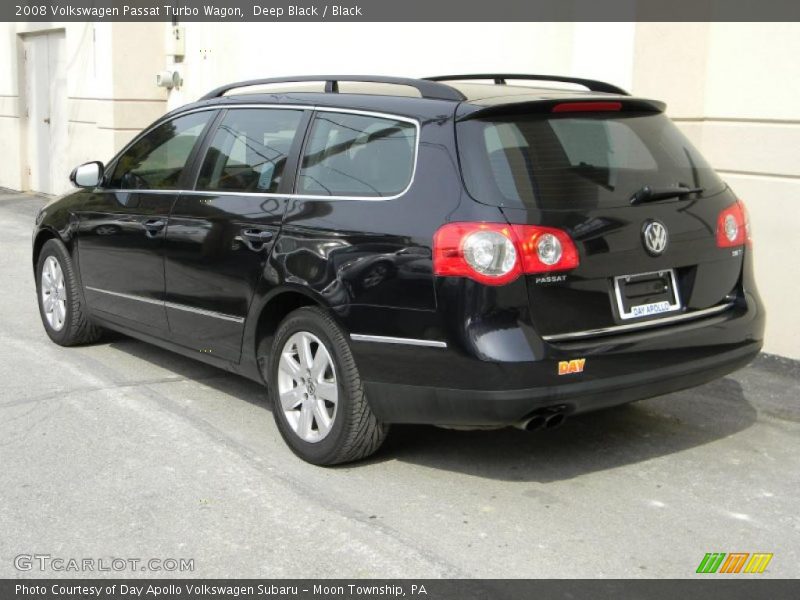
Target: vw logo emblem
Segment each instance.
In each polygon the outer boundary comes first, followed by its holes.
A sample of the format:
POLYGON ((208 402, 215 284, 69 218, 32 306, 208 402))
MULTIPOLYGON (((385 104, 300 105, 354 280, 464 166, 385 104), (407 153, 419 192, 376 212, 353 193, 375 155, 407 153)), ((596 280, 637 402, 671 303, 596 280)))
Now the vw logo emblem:
POLYGON ((656 256, 661 255, 666 249, 668 242, 668 236, 666 227, 659 221, 652 220, 645 223, 642 232, 643 241, 645 248, 649 254, 656 256))

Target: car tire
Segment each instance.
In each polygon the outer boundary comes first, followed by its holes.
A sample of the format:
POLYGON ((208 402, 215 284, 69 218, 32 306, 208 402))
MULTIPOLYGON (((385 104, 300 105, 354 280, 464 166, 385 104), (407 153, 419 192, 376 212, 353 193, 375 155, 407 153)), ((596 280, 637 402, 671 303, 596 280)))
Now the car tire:
POLYGON ((66 247, 60 240, 51 239, 44 243, 38 258, 35 275, 38 304, 41 318, 46 332, 52 341, 62 346, 70 346, 98 341, 102 334, 102 329, 92 324, 87 314, 82 292, 72 260, 66 247))
POLYGON ((360 460, 376 452, 387 436, 389 427, 378 420, 372 412, 354 359, 344 333, 331 317, 317 307, 303 307, 292 312, 281 322, 274 337, 268 360, 268 387, 275 420, 282 437, 295 454, 309 463, 327 466, 360 460))

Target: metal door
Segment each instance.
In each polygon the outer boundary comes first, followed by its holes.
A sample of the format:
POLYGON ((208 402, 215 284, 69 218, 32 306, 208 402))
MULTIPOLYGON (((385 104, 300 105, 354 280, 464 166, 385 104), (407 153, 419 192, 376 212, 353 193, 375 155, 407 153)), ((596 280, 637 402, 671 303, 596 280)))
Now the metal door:
POLYGON ((27 123, 27 189, 49 194, 61 193, 69 186, 65 163, 67 125, 66 112, 66 66, 64 54, 64 31, 47 32, 24 37, 24 73, 27 123))

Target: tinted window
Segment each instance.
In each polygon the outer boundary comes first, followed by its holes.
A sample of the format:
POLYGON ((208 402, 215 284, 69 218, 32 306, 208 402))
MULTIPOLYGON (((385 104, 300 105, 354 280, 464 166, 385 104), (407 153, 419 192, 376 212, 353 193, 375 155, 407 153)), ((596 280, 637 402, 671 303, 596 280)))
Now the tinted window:
POLYGON ((361 196, 392 196, 401 193, 408 185, 411 179, 414 163, 416 126, 404 121, 360 115, 322 112, 317 114, 304 155, 298 183, 298 193, 314 195, 361 196))
POLYGON ((643 186, 670 187, 677 184, 704 188, 706 196, 721 191, 724 185, 700 154, 665 115, 640 113, 628 116, 617 114, 612 118, 601 116, 559 117, 532 115, 465 121, 458 125, 458 142, 465 182, 471 194, 483 202, 549 208, 566 208, 627 205, 632 195, 643 186))
POLYGON ((197 189, 210 190, 274 193, 278 191, 287 157, 302 117, 302 111, 296 110, 261 109, 236 109, 228 111, 216 132, 204 160, 197 184, 197 189))
POLYGON ((118 160, 109 184, 112 188, 123 189, 178 189, 180 176, 187 160, 204 127, 213 114, 211 111, 202 111, 174 119, 159 126, 132 145, 118 160))

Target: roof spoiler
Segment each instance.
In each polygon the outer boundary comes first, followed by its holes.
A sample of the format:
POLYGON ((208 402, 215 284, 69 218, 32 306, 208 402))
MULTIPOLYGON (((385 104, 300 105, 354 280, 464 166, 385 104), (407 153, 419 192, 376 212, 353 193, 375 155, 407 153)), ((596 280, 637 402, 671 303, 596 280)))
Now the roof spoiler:
POLYGON ((588 97, 576 98, 542 99, 496 104, 475 109, 475 105, 462 105, 462 109, 455 119, 459 121, 496 116, 508 116, 524 114, 553 114, 566 116, 580 114, 604 114, 609 111, 618 112, 663 113, 666 107, 666 103, 656 100, 633 98, 629 96, 619 97, 608 96, 588 97), (576 110, 563 110, 574 105, 576 110))
POLYGON ((490 80, 499 85, 505 85, 508 80, 537 81, 567 83, 581 85, 590 91, 615 94, 620 95, 630 95, 625 90, 607 82, 589 79, 549 75, 523 74, 478 74, 447 75, 430 77, 424 79, 436 82, 482 80, 490 80))

